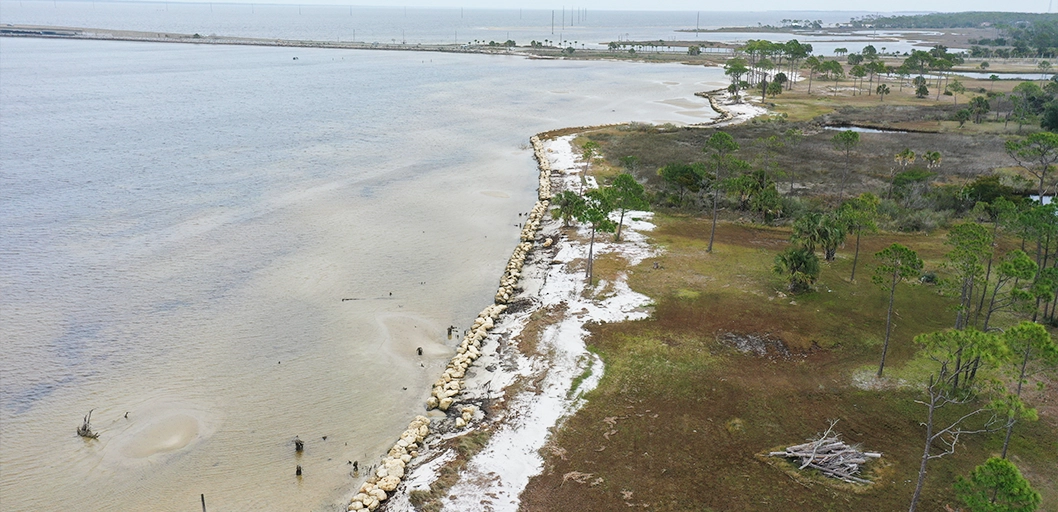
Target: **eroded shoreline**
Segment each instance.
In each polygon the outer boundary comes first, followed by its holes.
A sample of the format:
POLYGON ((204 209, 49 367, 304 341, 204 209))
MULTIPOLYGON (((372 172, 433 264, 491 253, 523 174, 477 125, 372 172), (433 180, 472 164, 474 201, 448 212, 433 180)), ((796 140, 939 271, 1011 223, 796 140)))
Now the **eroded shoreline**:
MULTIPOLYGON (((580 407, 583 394, 595 388, 604 370, 601 359, 586 350, 586 323, 621 321, 648 317, 650 299, 629 289, 624 272, 613 282, 600 282, 587 294, 585 279, 576 267, 586 259, 585 228, 571 232, 547 214, 553 192, 581 188, 581 167, 571 144, 576 135, 593 127, 584 127, 562 136, 550 131, 530 137, 539 172, 538 198, 525 223, 519 241, 507 264, 494 300, 478 315, 441 377, 435 382, 426 406, 429 415, 416 417, 370 476, 350 499, 348 510, 413 511, 418 500, 446 498, 444 504, 462 510, 518 510, 520 492, 543 467, 540 454, 554 427, 580 407), (476 432, 487 435, 483 448, 451 465, 461 457, 451 441, 476 432), (444 467, 458 475, 456 482, 434 488, 444 467), (540 312, 548 313, 548 322, 536 332, 524 333, 540 312)), ((643 232, 651 230, 650 212, 630 212, 623 243, 595 241, 596 256, 612 252, 627 261, 629 268, 656 254, 643 232)), ((703 93, 720 116, 707 125, 718 126, 741 122, 766 112, 763 108, 733 100, 725 90, 703 93)), ((587 186, 596 187, 593 177, 587 176, 587 186)))
MULTIPOLYGON (((478 405, 463 405, 468 383, 473 377, 467 372, 483 354, 481 350, 509 304, 521 289, 519 284, 526 259, 536 243, 549 247, 552 239, 538 240, 537 234, 551 199, 551 172, 539 138, 535 136, 531 139, 539 165, 540 172, 537 201, 530 212, 521 232, 520 240, 508 262, 493 303, 486 307, 477 317, 442 375, 434 384, 426 404, 427 411, 438 410, 446 414, 440 417, 417 416, 382 460, 378 467, 351 499, 347 510, 375 510, 388 499, 388 494, 398 489, 406 474, 406 467, 419 453, 419 449, 428 445, 426 438, 432 434, 457 431, 471 424, 479 414, 478 405)), ((486 384, 486 392, 491 388, 486 384)))

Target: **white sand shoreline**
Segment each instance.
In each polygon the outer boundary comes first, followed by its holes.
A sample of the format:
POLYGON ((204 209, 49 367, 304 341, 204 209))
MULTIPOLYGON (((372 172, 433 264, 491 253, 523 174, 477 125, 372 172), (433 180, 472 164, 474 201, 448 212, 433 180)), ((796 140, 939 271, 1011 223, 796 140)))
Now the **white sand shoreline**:
MULTIPOLYGON (((581 269, 588 249, 585 244, 562 235, 561 222, 550 218, 543 225, 538 239, 555 239, 553 247, 537 247, 526 262, 516 301, 531 301, 533 306, 503 315, 483 345, 483 355, 466 378, 466 388, 460 393, 460 403, 506 400, 502 417, 486 419, 479 413, 469 427, 431 439, 401 487, 385 504, 384 511, 413 511, 408 492, 425 489, 435 480, 438 466, 455 457, 453 449, 440 448, 442 439, 465 434, 472 428, 489 428, 493 433, 484 450, 472 457, 443 502, 446 510, 518 510, 519 496, 531 477, 541 472, 543 460, 539 454, 553 427, 583 404, 582 394, 594 388, 603 374, 602 360, 586 350, 584 325, 590 321, 609 322, 648 317, 650 299, 629 289, 622 276, 614 283, 599 282, 594 289, 610 291, 600 300, 583 297, 585 278, 581 269), (534 312, 546 308, 565 311, 558 321, 542 330, 534 356, 521 353, 514 342, 534 312), (503 399, 503 389, 517 380, 534 383, 503 399), (574 395, 568 393, 575 379, 584 375, 574 395), (484 369, 494 365, 504 369, 493 373, 484 369)), ((625 240, 617 244, 596 238, 595 254, 619 253, 633 265, 655 254, 641 231, 650 230, 649 212, 630 212, 626 215, 625 240)), ((564 136, 544 143, 552 171, 554 191, 578 188, 580 168, 570 142, 574 136, 564 136)), ((588 236, 587 228, 577 228, 579 239, 588 236)))
MULTIPOLYGON (((392 512, 414 511, 410 493, 428 490, 439 477, 440 469, 458 458, 447 441, 476 431, 488 431, 490 436, 482 450, 471 456, 459 473, 459 477, 440 500, 445 511, 518 511, 520 495, 532 477, 542 472, 544 459, 540 454, 555 427, 584 404, 583 394, 595 388, 605 371, 601 359, 586 349, 587 322, 612 322, 648 318, 652 300, 628 288, 626 274, 620 273, 614 282, 601 281, 586 295, 583 268, 589 247, 582 241, 590 235, 587 227, 563 228, 560 221, 544 215, 532 248, 518 271, 516 293, 503 302, 503 286, 497 300, 514 306, 497 318, 479 344, 465 342, 453 362, 472 352, 475 360, 467 362, 451 406, 429 412, 429 436, 402 435, 402 439, 420 438, 408 448, 407 465, 401 464, 399 486, 373 507, 392 512), (519 348, 520 336, 537 312, 553 314, 558 318, 540 330, 536 346, 529 354, 519 348), (566 235, 571 229, 578 234, 572 238, 566 235)), ((561 190, 579 190, 582 166, 571 143, 576 135, 567 135, 544 141, 533 138, 546 162, 540 161, 541 179, 549 175, 550 187, 539 194, 542 202, 561 190)), ((596 237, 594 255, 617 254, 631 267, 657 254, 644 233, 652 229, 651 212, 626 212, 623 242, 615 243, 610 236, 596 237)), ((716 92, 711 104, 723 103, 721 117, 711 125, 722 126, 744 122, 767 111, 746 102, 734 102, 728 92, 716 92)), ((354 499, 350 511, 365 508, 354 499)), ((393 463, 398 449, 382 465, 393 463)), ((488 317, 489 306, 479 319, 488 317)), ((589 186, 597 186, 589 176, 589 186)))

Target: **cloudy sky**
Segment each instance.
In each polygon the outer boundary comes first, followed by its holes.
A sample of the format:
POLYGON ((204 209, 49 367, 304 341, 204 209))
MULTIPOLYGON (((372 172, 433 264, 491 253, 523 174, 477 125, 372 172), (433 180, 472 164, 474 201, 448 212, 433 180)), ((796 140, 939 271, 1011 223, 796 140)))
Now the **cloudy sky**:
MULTIPOLYGON (((980 11, 1052 12, 1058 0, 1010 0, 999 2, 992 0, 937 0, 926 2, 919 0, 888 0, 884 2, 860 0, 755 0, 733 2, 690 0, 479 0, 214 0, 218 3, 258 3, 364 5, 394 7, 424 7, 538 9, 584 8, 594 10, 665 10, 688 11, 802 11, 806 10, 845 11, 877 11, 882 12, 913 11, 917 12, 930 11, 943 12, 980 11)), ((212 0, 174 0, 179 1, 199 1, 208 2, 212 0)))

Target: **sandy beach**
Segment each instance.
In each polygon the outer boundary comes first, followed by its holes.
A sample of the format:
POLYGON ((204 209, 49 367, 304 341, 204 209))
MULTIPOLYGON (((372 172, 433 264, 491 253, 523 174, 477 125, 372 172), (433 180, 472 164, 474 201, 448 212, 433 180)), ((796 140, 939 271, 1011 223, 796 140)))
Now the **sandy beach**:
MULTIPOLYGON (((586 350, 584 340, 587 322, 611 322, 648 317, 650 299, 629 289, 623 276, 613 283, 603 281, 587 292, 583 268, 588 248, 584 241, 590 234, 586 228, 563 229, 560 221, 548 218, 537 238, 555 242, 534 251, 524 267, 520 294, 511 302, 528 306, 502 316, 483 345, 482 357, 469 372, 458 403, 478 403, 491 412, 487 418, 481 414, 465 428, 454 428, 436 419, 431 427, 439 432, 409 471, 406 482, 386 504, 385 511, 413 510, 408 493, 425 489, 437 478, 438 468, 454 459, 455 453, 443 441, 476 429, 490 430, 492 436, 483 450, 471 459, 444 501, 447 510, 517 510, 518 496, 530 478, 541 470, 543 461, 538 452, 545 444, 551 429, 580 406, 583 394, 593 389, 604 371, 601 359, 586 350), (537 311, 558 312, 557 319, 542 329, 530 354, 522 345, 529 336, 523 333, 537 311), (579 378, 579 385, 571 392, 572 384, 579 378)), ((615 252, 633 266, 654 254, 643 232, 651 230, 650 212, 630 212, 626 215, 625 240, 619 243, 596 239, 596 257, 615 252)), ((543 142, 552 172, 554 190, 577 189, 582 165, 574 155, 571 135, 543 142)))
MULTIPOLYGON (((379 508, 391 512, 416 510, 414 495, 434 494, 445 510, 517 511, 520 496, 530 479, 544 469, 540 451, 546 448, 551 431, 584 403, 583 395, 595 388, 605 370, 602 360, 585 348, 588 322, 616 322, 647 318, 651 312, 651 299, 630 289, 623 271, 612 281, 601 280, 589 289, 584 272, 591 229, 584 226, 563 227, 561 221, 546 215, 522 269, 518 291, 481 344, 480 357, 467 369, 458 394, 446 415, 437 409, 429 413, 431 436, 422 440, 417 456, 408 463, 402 482, 379 508), (459 438, 477 432, 488 436, 482 449, 463 461, 456 446, 459 438), (442 474, 458 470, 458 479, 438 495, 437 483, 442 474)), ((596 236, 594 251, 596 258, 608 255, 622 259, 631 268, 656 255, 658 250, 649 243, 647 233, 653 229, 651 212, 627 212, 622 241, 614 243, 611 235, 596 236)), ((583 164, 573 144, 574 134, 541 141, 542 175, 549 174, 552 193, 580 189, 583 164)), ((735 125, 767 112, 746 99, 736 103, 726 91, 712 94, 711 102, 724 112, 716 126, 735 125)), ((593 178, 587 177, 587 187, 597 187, 593 178)))

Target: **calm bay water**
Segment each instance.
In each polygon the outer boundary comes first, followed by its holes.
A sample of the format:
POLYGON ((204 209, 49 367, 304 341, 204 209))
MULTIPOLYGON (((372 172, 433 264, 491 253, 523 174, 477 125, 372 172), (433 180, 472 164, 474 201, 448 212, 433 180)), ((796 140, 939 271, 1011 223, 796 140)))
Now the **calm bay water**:
MULTIPOLYGON (((754 38, 781 42, 795 38, 804 43, 811 43, 817 55, 832 56, 838 47, 856 53, 869 43, 884 52, 905 52, 930 46, 894 32, 860 31, 838 35, 749 32, 688 33, 679 30, 780 25, 782 19, 820 19, 825 26, 873 13, 865 11, 819 11, 712 12, 682 11, 600 11, 519 9, 493 10, 283 4, 147 2, 111 2, 40 0, 0 0, 0 23, 10 23, 248 37, 342 41, 388 44, 464 44, 512 39, 522 46, 533 40, 583 48, 605 48, 611 40, 657 41, 696 40, 741 43, 754 38)), ((648 51, 686 52, 686 48, 659 46, 648 51)))
POLYGON ((679 29, 712 28, 766 24, 779 25, 782 19, 820 19, 827 25, 871 13, 867 11, 822 12, 817 11, 718 12, 674 11, 599 11, 520 9, 493 10, 286 4, 145 2, 100 2, 77 0, 2 0, 0 4, 0 22, 146 31, 162 31, 248 37, 324 40, 350 40, 385 43, 398 42, 429 44, 513 39, 523 45, 534 39, 595 44, 621 39, 654 40, 693 39, 695 34, 677 33, 679 29))
POLYGON ((529 60, 516 57, 0 38, 0 452, 0 504, 10 510, 195 510, 203 493, 212 510, 337 510, 357 482, 348 462, 374 462, 421 406, 454 347, 444 327, 464 327, 488 303, 518 235, 519 214, 534 204, 536 172, 526 140, 535 132, 566 126, 621 122, 701 122, 714 114, 693 92, 723 86, 721 70, 690 66, 529 60), (99 440, 83 441, 73 431, 91 409, 99 440), (293 436, 306 440, 306 452, 295 458, 293 436), (293 477, 299 463, 306 476, 293 477))

